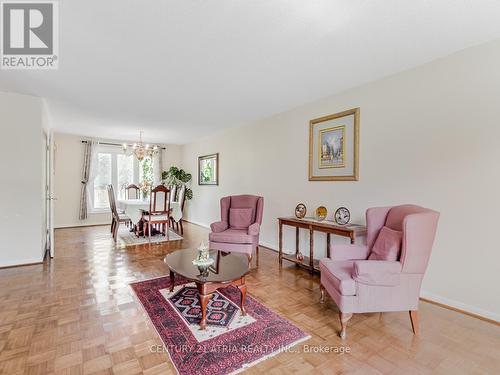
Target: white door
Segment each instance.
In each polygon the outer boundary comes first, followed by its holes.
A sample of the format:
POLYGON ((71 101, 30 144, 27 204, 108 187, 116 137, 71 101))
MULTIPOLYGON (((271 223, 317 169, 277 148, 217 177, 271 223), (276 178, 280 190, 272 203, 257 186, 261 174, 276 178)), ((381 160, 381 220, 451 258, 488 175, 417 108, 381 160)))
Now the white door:
POLYGON ((54 234, 53 203, 55 199, 53 190, 54 172, 54 138, 52 130, 47 131, 47 137, 45 161, 46 165, 45 172, 45 189, 46 205, 45 209, 46 215, 46 234, 45 238, 46 244, 45 248, 52 259, 55 255, 54 234))

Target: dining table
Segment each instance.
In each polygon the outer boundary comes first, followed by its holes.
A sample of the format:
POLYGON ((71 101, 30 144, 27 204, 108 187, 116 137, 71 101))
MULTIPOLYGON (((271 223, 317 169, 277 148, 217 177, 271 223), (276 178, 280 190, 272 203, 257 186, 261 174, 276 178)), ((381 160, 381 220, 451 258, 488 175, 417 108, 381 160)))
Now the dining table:
MULTIPOLYGON (((117 199, 116 202, 117 209, 124 212, 130 219, 134 225, 134 226, 138 225, 142 222, 143 212, 149 211, 150 207, 150 199, 117 199)), ((170 204, 171 211, 171 215, 175 222, 179 222, 182 218, 182 210, 179 202, 173 201, 170 204)))

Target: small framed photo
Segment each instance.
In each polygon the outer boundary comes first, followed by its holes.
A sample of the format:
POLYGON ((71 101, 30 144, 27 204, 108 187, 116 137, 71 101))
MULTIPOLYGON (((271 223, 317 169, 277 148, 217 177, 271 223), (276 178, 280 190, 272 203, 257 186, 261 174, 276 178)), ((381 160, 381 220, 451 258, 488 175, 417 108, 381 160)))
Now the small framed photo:
POLYGON ((198 157, 198 185, 218 185, 219 175, 219 153, 202 156, 198 157))
POLYGON ((357 181, 359 177, 359 108, 356 108, 339 113, 311 120, 309 132, 309 181, 357 181))

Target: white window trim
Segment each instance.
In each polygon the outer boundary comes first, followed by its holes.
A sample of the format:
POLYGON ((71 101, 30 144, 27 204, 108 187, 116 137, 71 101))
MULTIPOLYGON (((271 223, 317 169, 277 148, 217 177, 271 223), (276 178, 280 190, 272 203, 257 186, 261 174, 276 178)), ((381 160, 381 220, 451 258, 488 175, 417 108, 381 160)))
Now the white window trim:
MULTIPOLYGON (((117 155, 123 155, 123 150, 116 146, 104 145, 98 144, 95 151, 96 155, 100 153, 108 153, 112 155, 111 160, 112 164, 111 171, 112 181, 111 181, 115 191, 115 195, 117 194, 118 184, 117 161, 117 155)), ((94 180, 89 181, 89 191, 90 207, 89 214, 97 214, 110 213, 111 211, 109 207, 105 208, 95 208, 94 203, 94 180)), ((139 181, 139 177, 140 173, 139 169, 140 165, 138 160, 135 158, 133 158, 134 162, 133 177, 133 181, 139 181)), ((95 159, 97 160, 97 156, 95 159)))

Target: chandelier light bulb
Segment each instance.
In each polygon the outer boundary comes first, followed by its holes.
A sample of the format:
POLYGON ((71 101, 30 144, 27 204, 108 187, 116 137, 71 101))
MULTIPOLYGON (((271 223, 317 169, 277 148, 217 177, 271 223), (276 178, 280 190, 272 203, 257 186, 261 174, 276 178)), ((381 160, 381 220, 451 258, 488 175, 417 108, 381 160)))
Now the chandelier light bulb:
POLYGON ((135 142, 131 147, 125 143, 123 143, 123 150, 126 154, 129 150, 131 152, 128 154, 133 154, 139 161, 143 161, 145 157, 151 157, 158 154, 159 150, 159 146, 155 144, 155 145, 148 144, 144 145, 142 138, 142 131, 140 131, 140 138, 139 142, 135 142), (128 149, 131 148, 131 150, 128 149))

